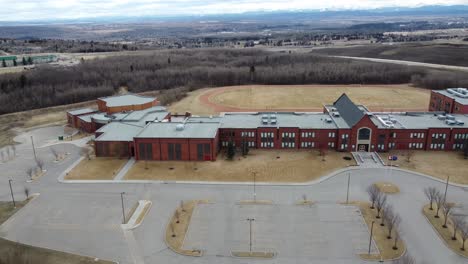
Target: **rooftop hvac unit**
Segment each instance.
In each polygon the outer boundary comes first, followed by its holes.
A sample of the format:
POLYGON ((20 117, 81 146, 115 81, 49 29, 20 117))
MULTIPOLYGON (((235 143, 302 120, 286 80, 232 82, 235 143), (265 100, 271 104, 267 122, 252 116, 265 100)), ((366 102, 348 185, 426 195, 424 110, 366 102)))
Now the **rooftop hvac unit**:
POLYGON ((332 119, 331 118, 327 118, 326 117, 325 122, 330 123, 332 123, 332 119))
POLYGON ((397 120, 394 118, 390 118, 390 122, 395 123, 397 123, 397 120))
POLYGON ((445 120, 446 118, 446 116, 444 115, 438 115, 438 119, 441 120, 445 120))
POLYGON ((264 125, 268 124, 268 118, 262 118, 262 122, 264 125))
POLYGON ((464 121, 458 120, 456 120, 456 124, 459 125, 464 125, 464 121))
POLYGON ((277 124, 277 119, 271 119, 270 123, 273 124, 277 124))
POLYGON ((449 125, 455 125, 457 122, 453 120, 446 120, 446 124, 449 125))
POLYGON ((340 114, 338 112, 334 112, 333 111, 332 116, 336 117, 340 117, 340 114))
POLYGON ((446 118, 448 120, 455 120, 455 117, 452 115, 447 115, 446 118))
POLYGON ((177 124, 176 127, 176 131, 183 131, 185 126, 184 124, 177 124))

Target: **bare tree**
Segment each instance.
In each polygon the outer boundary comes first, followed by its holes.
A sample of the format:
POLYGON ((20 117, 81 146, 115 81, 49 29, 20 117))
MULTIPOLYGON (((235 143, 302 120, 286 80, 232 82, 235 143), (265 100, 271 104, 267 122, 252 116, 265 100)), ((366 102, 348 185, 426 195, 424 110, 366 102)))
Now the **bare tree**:
POLYGON ((176 223, 180 223, 180 219, 179 212, 177 209, 175 212, 176 223))
POLYGON ((27 200, 29 197, 29 193, 30 191, 28 187, 25 187, 24 190, 24 192, 27 200))
POLYGON ((5 161, 5 154, 4 150, 1 150, 0 154, 1 156, 1 160, 2 162, 5 161))
POLYGON ((175 223, 171 222, 170 227, 171 227, 172 237, 176 237, 175 231, 174 224, 175 223))
POLYGON ((59 154, 55 148, 51 147, 50 150, 54 157, 56 161, 59 159, 59 154))
POLYGON ((180 207, 182 211, 182 212, 186 212, 185 208, 184 207, 184 202, 182 199, 180 202, 180 207))
POLYGON ((394 211, 392 207, 388 207, 386 212, 385 217, 387 225, 388 234, 387 238, 390 239, 392 238, 392 232, 396 226, 397 227, 400 224, 401 220, 400 216, 395 212, 394 211))
POLYGON ((464 221, 463 225, 458 229, 461 231, 459 231, 461 239, 462 239, 462 245, 461 250, 464 251, 465 251, 465 243, 468 238, 468 222, 466 221, 464 221))
POLYGON ((399 240, 400 237, 399 236, 398 227, 396 226, 393 228, 395 229, 394 236, 394 244, 392 248, 395 250, 398 250, 398 246, 397 244, 399 240))
POLYGON ((460 215, 454 215, 451 217, 451 221, 453 226, 453 233, 452 240, 457 240, 457 239, 456 235, 458 230, 463 227, 464 223, 464 217, 460 215))
POLYGON ((429 201, 430 205, 430 210, 433 210, 433 204, 436 196, 438 192, 438 190, 434 187, 426 187, 424 190, 424 192, 426 196, 429 201))
POLYGON ((89 160, 91 160, 90 152, 88 148, 89 147, 82 147, 80 151, 80 155, 84 157, 89 160))
POLYGON ((369 196, 369 200, 371 201, 371 207, 369 208, 373 209, 375 208, 375 204, 378 197, 379 197, 380 191, 376 185, 374 184, 373 184, 369 186, 368 185, 367 192, 369 196))
POLYGON ((449 215, 452 210, 455 204, 451 203, 444 202, 442 205, 442 210, 444 217, 444 221, 443 228, 447 228, 447 223, 449 215))
POLYGON ((16 156, 16 146, 14 145, 12 145, 11 148, 13 152, 13 155, 16 156))
POLYGON ((386 213, 390 210, 391 205, 386 204, 382 209, 381 214, 381 221, 380 225, 382 226, 385 226, 386 217, 386 213))
POLYGON ((45 164, 43 160, 39 158, 36 160, 36 163, 39 169, 42 171, 44 170, 44 166, 45 164))
POLYGON ((443 193, 442 195, 439 191, 438 193, 437 191, 437 193, 434 200, 435 200, 436 206, 437 206, 436 211, 435 218, 439 218, 439 212, 441 208, 444 201, 443 193))
POLYGON ((407 151, 406 156, 406 160, 408 163, 412 161, 411 160, 414 155, 414 150, 411 150, 411 149, 407 151))
POLYGON ((31 167, 27 169, 26 172, 29 177, 29 178, 31 181, 34 175, 35 171, 35 169, 33 167, 31 167))
POLYGON ((376 204, 377 214, 376 218, 378 219, 380 218, 380 214, 382 210, 385 206, 387 202, 387 195, 381 192, 379 192, 379 194, 376 200, 376 204))

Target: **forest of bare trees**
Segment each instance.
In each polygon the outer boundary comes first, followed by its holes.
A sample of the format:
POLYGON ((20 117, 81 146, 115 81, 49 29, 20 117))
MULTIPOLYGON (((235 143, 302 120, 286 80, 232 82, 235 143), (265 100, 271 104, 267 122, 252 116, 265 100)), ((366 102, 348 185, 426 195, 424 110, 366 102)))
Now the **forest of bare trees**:
MULTIPOLYGON (((0 75, 0 114, 58 105, 80 102, 114 94, 119 87, 125 86, 133 92, 175 89, 174 94, 205 87, 251 84, 393 84, 413 82, 425 88, 442 88, 468 82, 467 77, 453 74, 447 79, 442 71, 434 75, 423 69, 403 66, 325 57, 311 54, 274 53, 255 49, 246 50, 216 49, 214 50, 182 50, 162 51, 145 54, 128 55, 95 60, 83 61, 78 65, 70 67, 55 67, 45 66, 23 73, 0 75)), ((176 94, 170 98, 181 98, 176 94)), ((169 103, 169 99, 162 103, 169 103)))

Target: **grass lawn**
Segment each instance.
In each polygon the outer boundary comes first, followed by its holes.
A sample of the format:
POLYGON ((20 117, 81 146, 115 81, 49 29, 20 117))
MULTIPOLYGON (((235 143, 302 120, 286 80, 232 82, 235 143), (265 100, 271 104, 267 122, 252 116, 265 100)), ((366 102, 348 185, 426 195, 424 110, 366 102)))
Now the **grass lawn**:
POLYGON ((444 180, 450 175, 450 182, 453 182, 463 184, 468 184, 468 159, 464 159, 462 152, 430 151, 414 151, 409 162, 407 160, 408 151, 395 151, 391 154, 397 154, 400 159, 396 162, 391 162, 402 168, 422 173, 444 180))
POLYGON ((246 158, 236 155, 233 161, 226 160, 221 153, 216 162, 184 162, 162 161, 147 162, 148 169, 145 169, 145 162, 141 161, 136 163, 124 177, 128 180, 162 180, 171 181, 175 180, 184 181, 217 181, 240 182, 253 182, 253 173, 256 173, 256 182, 307 182, 328 174, 335 170, 356 164, 354 160, 344 160, 343 157, 351 157, 350 153, 343 153, 332 151, 328 152, 324 162, 318 151, 299 151, 252 150, 246 158))
POLYGON ((377 210, 370 208, 371 204, 367 202, 355 202, 351 204, 357 205, 360 209, 363 217, 370 231, 372 221, 375 221, 374 225, 373 234, 373 238, 379 250, 380 255, 372 254, 371 255, 365 254, 360 254, 360 257, 367 260, 389 260, 401 257, 405 251, 405 245, 400 238, 397 242, 397 248, 399 249, 394 250, 393 247, 394 246, 395 230, 392 233, 392 239, 387 238, 388 234, 388 230, 386 226, 380 226, 381 220, 376 218, 377 210))
POLYGON ((84 159, 66 175, 65 179, 68 180, 112 180, 128 160, 126 159, 109 158, 94 158, 90 160, 84 159))
POLYGON ((382 192, 388 194, 395 194, 400 192, 399 187, 396 185, 392 183, 388 182, 377 182, 373 184, 382 192))
POLYGON ((457 240, 452 240, 453 232, 453 226, 449 218, 447 222, 447 228, 443 228, 444 223, 445 219, 441 209, 439 213, 440 218, 434 218, 436 211, 437 206, 435 203, 433 206, 434 210, 430 210, 429 204, 423 207, 423 213, 428 220, 436 230, 441 238, 449 248, 455 252, 468 258, 468 250, 463 251, 460 249, 462 246, 462 240, 457 232, 457 240))
MULTIPOLYGON (((115 262, 99 260, 97 261, 93 258, 80 256, 76 255, 32 246, 14 242, 1 238, 0 239, 0 263, 11 264, 67 264, 110 264, 115 262)), ((13 207, 11 202, 0 202, 0 224, 4 223, 4 222, 21 208, 26 205, 29 200, 16 202, 16 208, 13 207)))
POLYGON ((194 201, 188 201, 183 203, 183 208, 178 207, 174 213, 166 229, 166 233, 165 238, 166 243, 170 249, 179 254, 190 256, 202 256, 202 250, 198 249, 187 250, 182 248, 185 238, 191 219, 194 210, 198 203, 202 203, 207 201, 192 200, 194 201))

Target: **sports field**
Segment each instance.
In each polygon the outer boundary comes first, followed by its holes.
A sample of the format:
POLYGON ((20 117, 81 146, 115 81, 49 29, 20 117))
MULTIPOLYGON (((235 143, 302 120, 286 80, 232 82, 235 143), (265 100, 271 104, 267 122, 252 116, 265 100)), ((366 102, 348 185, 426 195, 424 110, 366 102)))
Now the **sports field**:
POLYGON ((236 86, 202 89, 192 92, 185 98, 168 107, 174 113, 183 113, 189 111, 195 114, 212 114, 231 111, 266 111, 270 110, 281 111, 322 111, 324 104, 332 104, 342 93, 346 93, 355 103, 366 105, 371 111, 420 111, 427 110, 430 96, 430 90, 416 88, 405 85, 298 85, 294 86, 284 85, 279 86, 267 85, 236 86))

